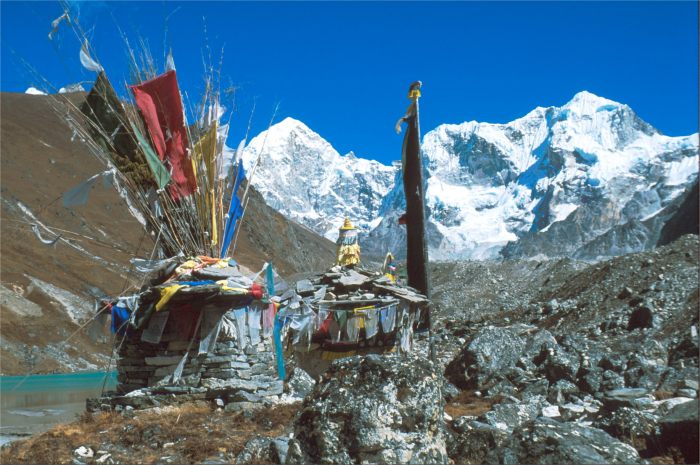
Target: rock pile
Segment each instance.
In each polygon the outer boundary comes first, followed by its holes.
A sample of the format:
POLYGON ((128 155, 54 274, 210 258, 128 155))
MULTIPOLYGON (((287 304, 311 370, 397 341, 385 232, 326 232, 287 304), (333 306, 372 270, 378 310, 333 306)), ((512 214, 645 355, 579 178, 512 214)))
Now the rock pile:
POLYGON ((443 402, 441 392, 441 378, 435 374, 430 363, 422 358, 409 358, 371 354, 363 357, 356 356, 335 361, 311 394, 307 396, 294 426, 294 439, 290 442, 287 464, 321 463, 347 464, 364 463, 386 464, 403 463, 448 463, 443 424, 443 402))
POLYGON ((121 388, 128 386, 127 390, 103 397, 88 400, 88 411, 128 407, 140 408, 198 400, 220 400, 227 409, 241 409, 254 408, 253 404, 263 405, 278 402, 283 393, 284 383, 278 379, 269 340, 265 339, 254 345, 250 343, 242 350, 233 337, 222 335, 209 353, 198 355, 196 348, 188 350, 188 342, 178 341, 167 342, 167 331, 162 342, 156 345, 135 340, 125 342, 120 350, 117 368, 121 388), (184 358, 182 377, 175 383, 171 382, 172 376, 184 358))
MULTIPOLYGON (((347 306, 351 308, 359 304, 368 305, 374 304, 381 305, 397 301, 403 304, 422 311, 428 306, 428 299, 411 287, 399 285, 381 273, 360 268, 348 268, 334 265, 328 272, 298 281, 295 287, 296 294, 307 299, 312 298, 311 302, 339 307, 347 306)), ((291 298, 294 293, 288 293, 281 298, 291 298)))
POLYGON ((655 251, 621 257, 580 270, 569 268, 551 288, 547 284, 523 296, 531 300, 515 310, 499 309, 466 323, 447 317, 437 329, 436 337, 443 359, 458 340, 462 345, 445 364, 445 377, 450 383, 496 402, 490 411, 476 417, 459 417, 449 424, 453 434, 447 446, 451 458, 460 463, 495 463, 532 461, 542 463, 583 463, 638 462, 641 457, 651 457, 680 451, 688 464, 698 461, 697 398, 698 394, 697 237, 690 236, 655 251))
POLYGON ((306 371, 316 377, 322 374, 334 359, 360 354, 394 351, 408 352, 412 350, 414 332, 427 329, 427 319, 428 299, 411 288, 397 284, 388 276, 364 269, 335 266, 325 273, 298 281, 293 287, 278 298, 281 306, 278 317, 283 323, 282 331, 287 333, 285 338, 294 352, 294 362, 306 371))
MULTIPOLYGON (((606 351, 605 347, 570 335, 555 338, 549 331, 521 324, 505 327, 488 327, 478 330, 446 368, 444 377, 459 388, 477 390, 483 396, 501 399, 490 411, 477 418, 462 417, 455 420, 456 435, 450 447, 452 459, 475 463, 502 463, 511 455, 516 463, 546 454, 539 463, 636 463, 640 459, 632 444, 646 443, 644 453, 651 455, 687 443, 698 444, 697 427, 689 427, 691 421, 697 420, 697 390, 692 389, 697 378, 697 357, 681 359, 686 363, 667 366, 665 360, 653 357, 656 344, 639 344, 636 354, 620 354, 606 351), (679 440, 674 417, 685 424, 683 440, 679 440), (477 451, 488 443, 495 452, 487 456, 477 451), (539 450, 535 444, 549 443, 551 448, 539 450), (668 413, 668 404, 674 404, 674 414, 668 413)), ((686 461, 694 456, 685 450, 686 461)))

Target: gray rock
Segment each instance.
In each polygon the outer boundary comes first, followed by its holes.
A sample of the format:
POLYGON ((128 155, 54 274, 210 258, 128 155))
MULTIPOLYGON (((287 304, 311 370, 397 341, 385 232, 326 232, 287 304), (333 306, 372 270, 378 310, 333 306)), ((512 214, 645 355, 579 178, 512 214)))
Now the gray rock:
POLYGON ((215 378, 208 378, 201 381, 202 386, 208 389, 212 392, 223 391, 227 391, 244 390, 250 392, 254 392, 259 388, 265 386, 253 381, 234 379, 223 380, 215 378))
POLYGON ((625 388, 625 381, 623 377, 619 374, 611 370, 606 370, 602 373, 602 377, 600 386, 600 390, 608 391, 618 389, 625 388))
POLYGON ((230 396, 228 400, 230 402, 243 402, 258 403, 262 401, 262 398, 258 395, 247 392, 248 391, 239 390, 230 396))
POLYGON ((263 404, 243 401, 239 402, 232 402, 226 405, 225 411, 237 412, 241 411, 242 412, 253 412, 264 408, 263 404))
POLYGON ((454 399, 459 395, 461 391, 455 386, 447 380, 443 380, 442 394, 445 401, 448 402, 454 399))
POLYGON ((490 450, 500 447, 508 441, 509 434, 502 429, 473 420, 459 421, 466 417, 460 417, 455 423, 456 427, 455 432, 448 443, 448 452, 449 456, 455 463, 462 464, 481 464, 490 450))
POLYGON ((298 367, 296 367, 286 385, 288 393, 293 396, 303 399, 308 393, 312 391, 316 383, 314 379, 305 371, 298 367))
POLYGON ((504 328, 486 328, 479 330, 476 334, 447 366, 445 372, 445 377, 460 389, 484 388, 489 381, 498 377, 502 370, 515 365, 525 347, 525 341, 511 330, 504 328))
POLYGON ((647 399, 654 400, 649 398, 649 393, 646 389, 640 388, 620 388, 605 392, 602 401, 606 410, 613 411, 621 407, 635 408, 639 408, 649 404, 649 401, 640 401, 640 399, 647 399))
POLYGON ((175 365, 179 363, 183 356, 178 355, 176 356, 163 356, 145 357, 144 360, 147 365, 156 366, 160 366, 175 365))
POLYGON ((539 416, 544 402, 544 397, 532 397, 527 403, 507 404, 496 404, 491 411, 487 412, 480 417, 480 421, 496 428, 509 432, 522 424, 533 420, 539 416))
POLYGON ((699 404, 697 399, 677 405, 670 410, 659 422, 661 430, 660 441, 660 448, 663 450, 673 447, 677 447, 682 453, 687 463, 699 463, 698 449, 699 437, 699 421, 698 410, 699 404))
POLYGON ((687 380, 697 380, 699 376, 698 367, 696 366, 683 366, 682 368, 678 367, 667 367, 666 371, 662 374, 658 387, 659 390, 667 391, 672 393, 681 388, 685 388, 687 385, 687 380))
POLYGON ((621 407, 610 415, 605 415, 594 422, 593 426, 602 429, 611 435, 631 445, 634 438, 642 438, 658 436, 658 427, 659 417, 651 413, 640 411, 626 407, 621 407))
POLYGON ((284 463, 278 461, 278 456, 275 450, 273 455, 273 451, 272 440, 268 437, 257 436, 247 441, 243 449, 238 455, 236 459, 236 465, 255 464, 265 463, 266 464, 275 464, 284 463))
POLYGON ((598 366, 604 370, 610 370, 619 373, 623 372, 627 364, 626 358, 622 355, 615 353, 608 353, 602 357, 598 363, 598 366))
POLYGON ((544 363, 544 371, 548 380, 553 383, 561 380, 576 381, 580 364, 578 355, 562 350, 556 350, 549 353, 544 363))
POLYGON ((681 388, 676 391, 676 395, 680 396, 681 397, 686 397, 693 398, 697 397, 697 390, 685 388, 681 388))
POLYGON ((255 393, 261 396, 272 396, 281 395, 284 391, 284 384, 282 380, 278 380, 270 383, 262 389, 258 389, 255 393))
POLYGON ((314 292, 314 287, 310 280, 306 279, 304 279, 296 282, 296 290, 299 295, 309 294, 314 292))
POLYGON ((542 362, 538 358, 545 354, 546 354, 549 349, 555 349, 558 345, 557 341, 549 331, 545 330, 540 330, 533 334, 527 338, 525 347, 522 354, 529 360, 538 365, 542 362))
POLYGON ((443 419, 444 410, 440 386, 442 378, 434 373, 431 364, 423 357, 402 358, 373 355, 340 359, 332 363, 324 378, 305 399, 294 426, 295 440, 290 442, 287 464, 318 463, 351 464, 364 462, 381 464, 394 463, 447 463, 447 458, 443 419))
POLYGON ((628 287, 624 287, 617 296, 617 298, 623 300, 628 298, 632 296, 633 295, 633 291, 628 287))
POLYGON ((581 391, 591 394, 593 394, 600 391, 603 379, 603 370, 595 368, 597 369, 585 370, 585 372, 581 374, 578 381, 578 385, 581 391))
POLYGON ((553 404, 562 404, 568 401, 571 395, 579 394, 579 388, 573 383, 567 380, 562 379, 550 386, 547 396, 548 401, 553 404))
POLYGON ((639 455, 634 448, 617 440, 604 431, 576 423, 561 423, 555 420, 547 418, 539 418, 533 422, 516 429, 507 444, 489 451, 483 463, 487 464, 508 463, 534 463, 550 465, 572 463, 598 464, 621 463, 629 464, 642 462, 639 455))
POLYGON ((284 436, 273 438, 271 443, 272 451, 271 451, 273 456, 276 456, 272 463, 285 464, 288 453, 289 445, 289 439, 284 436))
POLYGON ((527 400, 535 396, 547 396, 549 387, 549 382, 545 379, 540 379, 526 386, 521 392, 521 397, 523 400, 527 400))

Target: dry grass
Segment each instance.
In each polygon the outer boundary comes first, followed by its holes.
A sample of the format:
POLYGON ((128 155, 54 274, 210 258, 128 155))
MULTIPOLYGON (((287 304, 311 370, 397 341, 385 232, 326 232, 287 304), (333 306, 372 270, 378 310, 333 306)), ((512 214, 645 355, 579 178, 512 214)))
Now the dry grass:
POLYGON ((492 398, 485 399, 474 395, 474 391, 466 390, 460 393, 457 397, 445 405, 445 412, 453 418, 457 418, 461 416, 478 416, 491 410, 492 406, 500 401, 500 397, 496 396, 492 398))
POLYGON ((651 457, 649 460, 653 465, 661 465, 682 464, 686 463, 684 458, 680 450, 674 447, 675 448, 671 448, 663 455, 651 457))
POLYGON ((251 437, 259 435, 272 437, 282 435, 291 423, 301 404, 285 405, 262 409, 249 418, 238 412, 215 411, 207 404, 202 402, 175 407, 145 410, 130 416, 113 413, 82 414, 75 422, 60 425, 45 433, 10 445, 0 453, 0 464, 26 463, 57 464, 71 463, 74 457, 74 450, 82 445, 96 451, 107 451, 116 463, 132 463, 147 464, 160 462, 162 457, 169 456, 177 463, 195 463, 215 455, 222 455, 232 463, 251 437))
POLYGON ((670 391, 664 390, 656 390, 654 393, 655 397, 659 400, 663 400, 672 398, 674 397, 674 393, 670 391))

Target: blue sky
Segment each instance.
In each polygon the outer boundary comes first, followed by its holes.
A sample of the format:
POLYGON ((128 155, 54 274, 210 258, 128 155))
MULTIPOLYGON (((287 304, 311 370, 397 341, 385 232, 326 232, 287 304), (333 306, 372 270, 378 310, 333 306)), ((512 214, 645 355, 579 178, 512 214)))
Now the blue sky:
MULTIPOLYGON (((194 101, 203 89, 203 50, 209 48, 216 63, 224 47, 223 82, 238 87, 230 145, 236 146, 245 131, 254 100, 253 135, 266 128, 276 103, 281 104, 276 120, 289 116, 303 121, 343 153, 353 150, 358 155, 387 162, 400 157, 401 137, 393 133, 393 125, 407 107, 406 90, 411 81, 422 79, 421 122, 423 134, 439 124, 468 121, 509 122, 537 106, 562 105, 582 89, 629 105, 645 120, 670 136, 698 132, 698 2, 445 2, 384 2, 279 2, 71 2, 111 80, 122 87, 129 74, 119 28, 134 42, 143 37, 160 66, 164 65, 164 45, 173 50, 181 88, 194 101)), ((65 26, 52 42, 47 39, 51 21, 63 12, 58 2, 1 2, 1 91, 22 92, 30 85, 41 86, 44 78, 58 88, 68 83, 94 80, 94 74, 81 68, 78 58, 79 43, 65 26)))

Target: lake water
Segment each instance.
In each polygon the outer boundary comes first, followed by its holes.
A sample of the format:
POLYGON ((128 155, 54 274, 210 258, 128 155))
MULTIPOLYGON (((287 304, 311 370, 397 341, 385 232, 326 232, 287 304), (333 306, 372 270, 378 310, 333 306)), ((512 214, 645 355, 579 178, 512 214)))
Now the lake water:
POLYGON ((74 420, 77 415, 85 411, 85 399, 100 396, 104 382, 106 391, 115 389, 117 372, 91 372, 84 373, 19 376, 0 376, 0 445, 33 434, 47 430, 56 424, 74 420))

